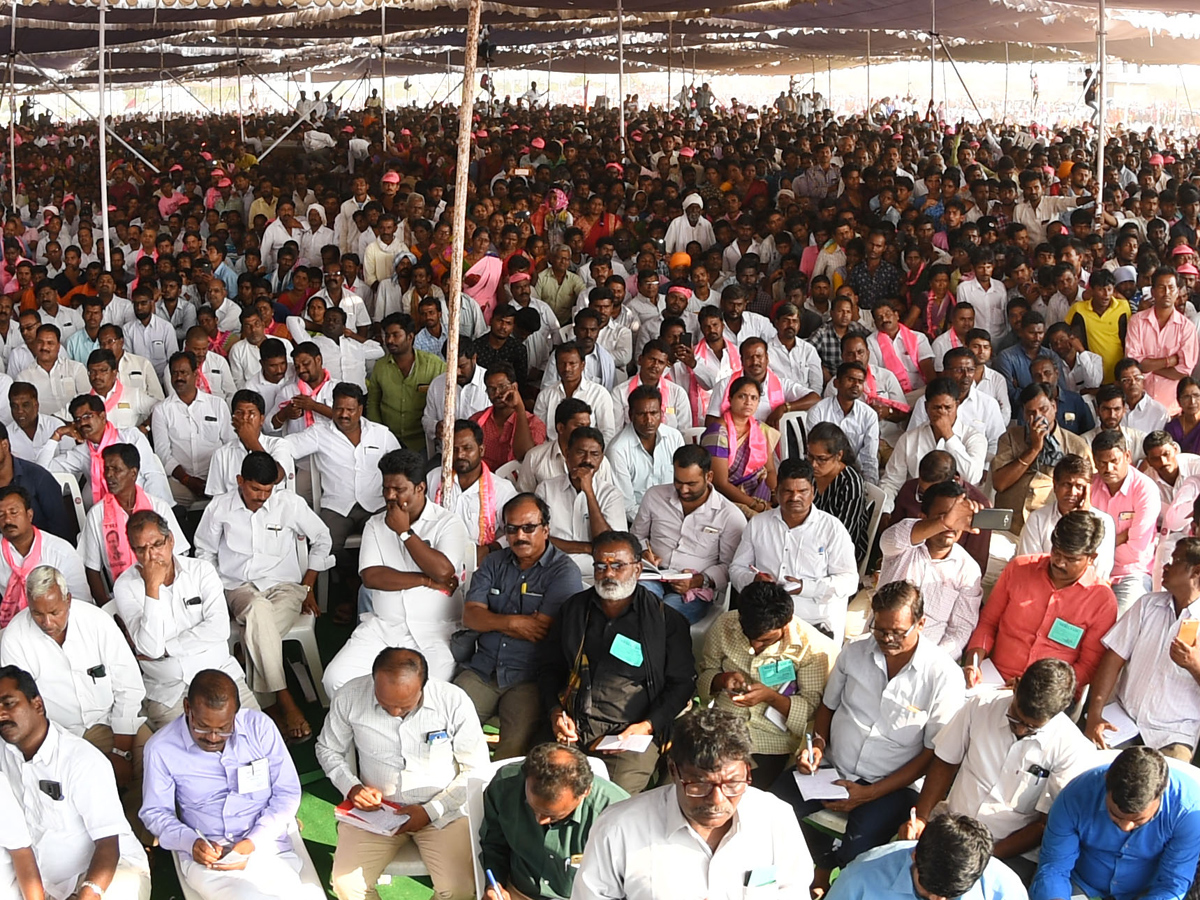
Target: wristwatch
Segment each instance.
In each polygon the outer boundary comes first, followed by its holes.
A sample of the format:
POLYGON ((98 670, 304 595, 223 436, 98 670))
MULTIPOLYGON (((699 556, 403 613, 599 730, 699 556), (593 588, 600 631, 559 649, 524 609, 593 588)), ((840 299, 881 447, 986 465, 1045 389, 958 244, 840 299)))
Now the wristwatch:
POLYGON ((122 750, 114 746, 110 751, 111 754, 122 758, 129 762, 133 762, 133 754, 131 750, 122 750))
POLYGON ((411 530, 406 530, 398 534, 398 539, 402 544, 406 542, 412 535, 411 530))
POLYGON ((104 890, 99 885, 94 882, 89 880, 85 880, 79 884, 80 889, 84 888, 88 888, 96 895, 99 900, 103 900, 104 894, 104 890))

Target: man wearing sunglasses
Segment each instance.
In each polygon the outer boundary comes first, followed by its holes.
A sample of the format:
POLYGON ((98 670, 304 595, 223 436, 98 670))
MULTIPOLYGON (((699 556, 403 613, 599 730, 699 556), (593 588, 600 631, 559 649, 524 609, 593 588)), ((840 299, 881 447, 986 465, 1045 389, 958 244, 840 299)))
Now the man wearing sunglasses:
POLYGON ((550 543, 550 510, 542 499, 531 493, 518 494, 503 505, 501 532, 507 539, 507 547, 484 557, 472 578, 463 609, 463 625, 475 633, 473 643, 462 651, 462 669, 454 683, 469 695, 482 722, 500 714, 500 741, 496 749, 496 759, 522 756, 529 750, 543 717, 536 681, 536 654, 563 602, 583 589, 580 571, 567 554, 550 543))
POLYGON ((577 900, 649 900, 667 897, 802 897, 813 875, 813 864, 788 807, 766 792, 750 786, 752 744, 746 723, 729 711, 703 708, 675 721, 669 757, 671 783, 617 804, 600 815, 592 830, 570 895, 577 900))

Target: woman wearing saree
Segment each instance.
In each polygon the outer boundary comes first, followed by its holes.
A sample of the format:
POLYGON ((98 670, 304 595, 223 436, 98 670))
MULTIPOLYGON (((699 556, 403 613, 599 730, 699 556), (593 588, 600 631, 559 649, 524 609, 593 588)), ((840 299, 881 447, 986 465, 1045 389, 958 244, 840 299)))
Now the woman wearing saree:
POLYGON ((607 211, 604 199, 599 193, 592 196, 588 202, 588 211, 586 216, 582 217, 575 224, 584 231, 583 252, 590 257, 595 256, 597 243, 600 239, 612 236, 621 225, 620 217, 607 211), (584 228, 585 221, 589 226, 584 228))
POLYGON ((490 324, 492 312, 497 304, 497 295, 503 263, 495 253, 490 251, 491 240, 489 231, 482 227, 476 229, 473 234, 470 247, 464 255, 464 264, 463 291, 476 302, 482 310, 485 321, 490 324))
POLYGON ((1174 439, 1183 453, 1200 454, 1200 416, 1200 382, 1190 377, 1185 377, 1179 381, 1176 392, 1181 412, 1167 423, 1164 430, 1174 439))
POLYGON ((755 417, 761 397, 761 389, 757 381, 747 375, 732 381, 729 391, 729 405, 720 422, 710 425, 701 439, 701 445, 710 451, 713 459, 713 483, 717 490, 739 507, 748 518, 771 508, 771 499, 776 483, 774 452, 780 436, 776 430, 759 422, 755 417))
POLYGON ((951 276, 950 268, 942 263, 928 268, 929 288, 924 300, 924 331, 931 340, 941 334, 948 326, 951 312, 955 304, 955 299, 950 290, 951 276))

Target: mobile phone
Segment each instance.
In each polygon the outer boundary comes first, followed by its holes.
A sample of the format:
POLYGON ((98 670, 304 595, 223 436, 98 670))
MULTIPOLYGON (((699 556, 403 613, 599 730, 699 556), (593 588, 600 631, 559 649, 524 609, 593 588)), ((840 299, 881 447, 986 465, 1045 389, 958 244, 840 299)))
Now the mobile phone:
POLYGON ((680 337, 680 343, 684 346, 691 348, 693 345, 693 335, 689 333, 685 332, 680 337))
POLYGON ((1180 641, 1188 645, 1195 645, 1200 625, 1200 620, 1196 619, 1189 619, 1181 622, 1178 635, 1180 641))
POLYGON ((983 530, 1004 531, 1010 528, 1013 516, 1013 509, 980 509, 974 514, 971 524, 972 528, 983 530))
POLYGON ((514 168, 514 175, 524 177, 531 177, 533 174, 533 170, 529 168, 514 168))

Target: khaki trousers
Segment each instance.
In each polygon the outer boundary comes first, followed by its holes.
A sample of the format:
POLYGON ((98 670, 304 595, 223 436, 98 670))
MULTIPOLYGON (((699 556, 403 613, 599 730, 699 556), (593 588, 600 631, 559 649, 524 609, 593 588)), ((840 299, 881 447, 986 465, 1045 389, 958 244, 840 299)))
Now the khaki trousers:
MULTIPOLYGON (((152 735, 150 728, 143 724, 133 736, 132 751, 132 781, 126 788, 119 789, 123 810, 135 834, 144 846, 152 846, 154 838, 142 823, 138 815, 142 802, 143 766, 144 746, 152 735)), ((91 727, 84 732, 83 739, 99 749, 108 759, 115 744, 113 731, 110 726, 99 724, 91 727)))
POLYGON ((376 885, 381 874, 408 840, 414 841, 433 882, 434 896, 440 900, 470 900, 475 897, 474 866, 471 850, 468 821, 465 815, 440 830, 430 825, 414 833, 389 836, 377 835, 343 823, 338 825, 338 841, 332 868, 332 887, 339 900, 379 900, 376 885))
POLYGON ((454 684, 466 692, 473 704, 482 723, 486 722, 498 713, 500 721, 500 738, 495 750, 495 759, 505 759, 525 755, 533 745, 536 734, 543 725, 540 698, 536 683, 528 682, 517 683, 504 690, 499 687, 494 676, 486 682, 472 669, 464 669, 455 679, 454 684))
POLYGON ((296 583, 280 583, 262 592, 251 583, 225 590, 231 616, 243 626, 247 684, 256 693, 273 694, 287 687, 282 644, 283 636, 294 626, 300 615, 307 588, 296 583))

